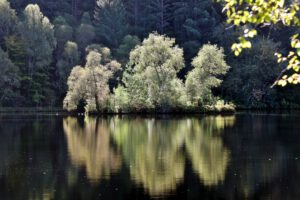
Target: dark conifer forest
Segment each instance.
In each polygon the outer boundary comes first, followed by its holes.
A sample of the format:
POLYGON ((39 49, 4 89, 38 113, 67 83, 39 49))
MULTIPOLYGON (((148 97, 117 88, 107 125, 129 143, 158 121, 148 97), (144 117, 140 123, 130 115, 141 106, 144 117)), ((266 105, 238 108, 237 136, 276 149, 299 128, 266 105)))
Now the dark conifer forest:
POLYGON ((259 28, 260 36, 255 38, 250 49, 245 50, 240 56, 236 57, 230 48, 247 26, 235 27, 227 24, 222 2, 211 0, 0 0, 0 107, 63 107, 69 110, 75 110, 82 102, 89 111, 161 109, 166 110, 186 106, 199 106, 231 103, 243 108, 275 109, 300 107, 300 85, 277 86, 271 87, 285 66, 277 63, 275 52, 289 52, 288 36, 298 31, 295 27, 283 27, 279 25, 259 28))

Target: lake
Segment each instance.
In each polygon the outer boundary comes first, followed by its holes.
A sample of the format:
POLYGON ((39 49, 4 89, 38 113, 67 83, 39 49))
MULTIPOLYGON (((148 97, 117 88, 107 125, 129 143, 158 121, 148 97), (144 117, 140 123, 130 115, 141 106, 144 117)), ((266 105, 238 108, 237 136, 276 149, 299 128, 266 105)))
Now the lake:
POLYGON ((0 200, 30 199, 34 200, 67 199, 107 199, 111 200, 158 199, 300 199, 300 114, 277 114, 239 113, 234 116, 170 116, 166 115, 156 116, 111 116, 95 118, 91 117, 35 116, 0 116, 0 200))

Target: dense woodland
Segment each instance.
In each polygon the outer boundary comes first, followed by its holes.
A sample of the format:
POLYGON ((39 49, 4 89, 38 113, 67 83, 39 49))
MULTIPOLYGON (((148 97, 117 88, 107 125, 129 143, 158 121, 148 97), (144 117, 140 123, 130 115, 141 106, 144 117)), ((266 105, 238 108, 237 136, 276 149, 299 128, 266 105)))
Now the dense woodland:
POLYGON ((288 36, 298 31, 298 28, 289 28, 278 26, 259 28, 260 35, 252 44, 252 48, 244 51, 239 57, 235 56, 230 48, 240 34, 246 27, 236 27, 226 24, 226 17, 222 10, 222 3, 211 0, 9 0, 0 0, 0 107, 64 106, 67 110, 74 110, 83 105, 90 111, 121 111, 158 109, 164 111, 186 107, 201 107, 205 105, 217 105, 222 98, 225 102, 232 102, 240 107, 251 108, 286 108, 297 107, 300 101, 299 86, 271 87, 285 66, 279 65, 274 55, 275 51, 284 52, 289 51, 288 36))

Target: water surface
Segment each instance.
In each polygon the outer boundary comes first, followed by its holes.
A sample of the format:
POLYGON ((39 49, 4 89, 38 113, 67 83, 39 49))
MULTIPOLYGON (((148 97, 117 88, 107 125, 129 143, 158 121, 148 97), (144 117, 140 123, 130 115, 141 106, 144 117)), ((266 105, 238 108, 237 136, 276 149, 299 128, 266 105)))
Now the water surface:
POLYGON ((234 116, 166 116, 146 117, 136 116, 85 118, 50 116, 0 116, 0 199, 16 200, 21 199, 45 200, 50 199, 107 199, 111 200, 154 199, 300 199, 300 115, 294 114, 238 114, 234 116))

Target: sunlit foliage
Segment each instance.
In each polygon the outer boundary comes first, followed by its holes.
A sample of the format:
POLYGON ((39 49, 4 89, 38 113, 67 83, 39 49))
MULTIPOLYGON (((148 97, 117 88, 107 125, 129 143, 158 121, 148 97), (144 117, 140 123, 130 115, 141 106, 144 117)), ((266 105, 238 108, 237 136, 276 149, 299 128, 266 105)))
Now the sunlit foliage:
POLYGON ((125 7, 122 0, 97 0, 94 13, 95 25, 97 32, 96 32, 98 37, 103 43, 104 44, 111 47, 111 48, 115 48, 119 46, 122 40, 127 33, 127 29, 126 14, 125 7))
POLYGON ((274 42, 271 40, 259 37, 257 37, 252 43, 252 48, 246 50, 238 57, 239 61, 232 64, 232 69, 226 78, 222 86, 226 94, 230 95, 234 97, 236 102, 237 103, 251 107, 279 107, 280 101, 273 101, 279 98, 279 92, 274 88, 270 87, 278 76, 283 68, 282 66, 278 66, 276 61, 276 57, 274 57, 273 50, 279 48, 279 44, 274 42))
POLYGON ((31 94, 32 101, 38 106, 49 94, 47 86, 49 82, 49 76, 47 75, 50 71, 50 65, 52 61, 52 54, 56 45, 56 40, 54 34, 54 27, 49 20, 40 10, 39 6, 35 4, 29 4, 24 11, 24 19, 20 26, 20 30, 22 37, 24 41, 27 55, 26 59, 27 63, 27 73, 26 79, 28 85, 27 92, 31 94))
POLYGON ((124 76, 123 81, 125 84, 126 92, 128 92, 129 101, 134 110, 150 109, 167 110, 173 107, 179 106, 185 104, 185 97, 184 86, 181 80, 177 78, 177 74, 184 66, 183 51, 179 47, 175 46, 175 40, 155 33, 149 35, 149 37, 143 41, 141 45, 136 47, 130 54, 130 58, 126 74, 124 76))
POLYGON ((0 0, 0 39, 2 40, 14 31, 16 30, 16 26, 17 18, 16 13, 12 8, 11 10, 10 3, 6 0, 0 0))
POLYGON ((225 75, 230 67, 226 64, 224 52, 222 48, 219 48, 215 45, 208 44, 203 46, 200 50, 198 54, 193 60, 192 65, 194 69, 188 73, 185 84, 186 85, 187 95, 190 102, 194 105, 201 105, 210 104, 214 103, 214 96, 212 93, 212 89, 218 87, 222 82, 219 76, 225 75))
MULTIPOLYGON (((228 23, 232 23, 237 26, 246 25, 250 26, 244 30, 244 35, 239 38, 239 42, 232 45, 232 49, 236 55, 239 55, 243 49, 247 48, 251 48, 251 43, 249 39, 254 38, 257 34, 257 28, 261 27, 279 24, 285 26, 300 26, 299 16, 298 18, 299 10, 299 1, 295 0, 290 1, 280 0, 268 0, 270 1, 258 0, 254 1, 244 0, 239 1, 235 0, 225 0, 225 4, 224 11, 226 12, 228 19, 228 23)), ((287 83, 296 84, 300 83, 299 67, 300 45, 299 36, 300 35, 296 34, 291 37, 291 45, 292 49, 287 56, 284 56, 280 53, 275 54, 278 58, 278 62, 288 62, 286 71, 292 69, 293 69, 295 73, 282 76, 280 80, 276 81, 275 85, 276 84, 283 86, 287 85, 287 83)))
MULTIPOLYGON (((101 64, 102 56, 99 52, 95 51, 90 51, 86 59, 86 63, 85 67, 77 66, 73 69, 70 76, 68 80, 68 85, 69 89, 64 101, 64 108, 70 111, 76 110, 78 105, 81 100, 85 101, 86 105, 86 112, 102 112, 108 109, 110 92, 108 82, 115 72, 120 68, 120 64, 114 60, 110 60, 104 64, 101 64)), ((107 53, 110 54, 110 51, 107 53)))

